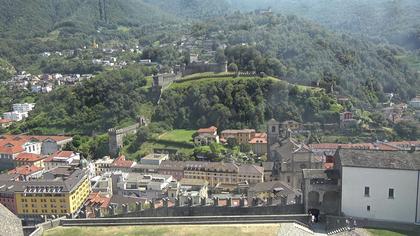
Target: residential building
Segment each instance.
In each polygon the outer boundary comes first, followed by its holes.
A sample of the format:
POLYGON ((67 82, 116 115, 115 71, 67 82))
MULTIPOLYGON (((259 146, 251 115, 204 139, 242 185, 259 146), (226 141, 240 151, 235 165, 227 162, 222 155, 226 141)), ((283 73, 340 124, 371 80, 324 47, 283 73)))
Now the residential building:
POLYGON ((86 218, 97 218, 109 215, 110 214, 110 210, 111 198, 109 195, 105 195, 98 192, 94 192, 89 195, 89 196, 85 204, 86 218))
POLYGON ((0 145, 0 170, 5 170, 10 169, 14 167, 14 161, 15 159, 19 154, 24 152, 24 148, 23 150, 22 146, 15 146, 11 144, 9 144, 1 145, 1 142, 0 145))
POLYGON ((259 155, 263 155, 267 154, 267 134, 265 133, 255 133, 254 137, 249 141, 250 146, 253 153, 259 155))
POLYGON ((212 143, 219 143, 219 137, 217 133, 217 128, 213 126, 207 128, 198 129, 197 134, 194 138, 194 143, 197 145, 209 145, 212 143))
POLYGON ((72 141, 72 137, 60 136, 39 136, 17 135, 0 135, 0 170, 9 169, 14 168, 15 164, 15 158, 21 153, 29 153, 36 154, 49 155, 59 150, 67 143, 72 141))
POLYGON ((101 175, 106 172, 110 171, 111 164, 115 161, 108 156, 106 156, 102 158, 97 160, 94 162, 95 168, 95 172, 97 176, 101 175))
POLYGON ((80 154, 72 151, 58 151, 45 158, 44 161, 44 165, 46 170, 50 170, 56 167, 63 166, 76 166, 80 164, 80 154))
POLYGON ((221 142, 228 142, 229 139, 231 139, 235 140, 236 144, 247 144, 255 137, 256 131, 253 129, 244 129, 240 130, 225 130, 221 132, 220 138, 221 142))
POLYGON ((420 205, 419 188, 420 184, 419 180, 420 172, 420 153, 414 151, 384 151, 362 150, 339 149, 336 154, 336 164, 341 173, 341 211, 344 215, 359 218, 375 220, 417 224, 420 223, 420 205))
POLYGON ((158 168, 158 173, 162 175, 169 175, 173 176, 173 178, 179 181, 180 180, 184 178, 184 169, 186 165, 187 162, 164 160, 166 161, 162 161, 161 165, 158 168))
POLYGON ((113 188, 112 181, 112 175, 109 171, 108 173, 106 173, 101 176, 97 176, 93 178, 91 178, 91 184, 92 192, 97 192, 102 194, 105 195, 107 194, 112 195, 113 193, 112 186, 113 188))
POLYGON ((20 183, 13 177, 9 175, 3 175, 0 179, 0 204, 4 205, 5 207, 9 209, 12 213, 17 214, 16 200, 15 197, 15 189, 19 187, 20 187, 20 183))
POLYGON ((346 112, 340 113, 340 128, 343 129, 355 128, 356 127, 358 122, 357 120, 353 118, 353 113, 348 111, 346 112))
POLYGON ((415 109, 420 109, 420 95, 418 96, 417 96, 411 100, 409 101, 409 105, 415 109))
POLYGON ((51 179, 46 180, 42 179, 25 182, 15 189, 17 212, 20 217, 27 219, 34 219, 39 218, 42 216, 53 216, 75 215, 81 207, 90 193, 90 187, 87 172, 76 168, 70 176, 63 178, 58 177, 51 180, 51 179))
MULTIPOLYGON (((201 200, 203 199, 207 199, 208 197, 208 183, 206 180, 198 179, 182 179, 179 183, 179 185, 177 197, 183 204, 188 203, 189 199, 191 200, 193 205, 196 205, 201 204, 201 200)), ((168 197, 172 198, 171 197, 168 190, 168 197)))
POLYGON ((119 195, 125 196, 138 197, 147 199, 151 200, 156 199, 161 199, 166 193, 168 187, 171 181, 173 181, 173 177, 168 175, 145 175, 138 173, 129 173, 125 175, 120 175, 117 185, 117 190, 119 195))
POLYGON ((205 180, 209 182, 209 186, 214 187, 218 184, 236 184, 242 182, 247 182, 251 184, 256 183, 263 182, 264 178, 264 169, 258 166, 245 164, 239 165, 232 163, 215 162, 215 163, 204 162, 200 163, 195 163, 187 164, 184 170, 184 178, 191 179, 201 179, 205 180))
POLYGON ((26 112, 23 113, 15 111, 10 111, 12 112, 7 112, 3 113, 3 118, 6 119, 14 121, 20 121, 28 117, 28 113, 26 112))
POLYGON ((160 165, 163 161, 168 160, 169 160, 169 155, 167 154, 162 154, 152 153, 154 154, 150 154, 142 158, 141 157, 140 163, 146 165, 160 165))
POLYGON ((33 110, 35 106, 35 103, 25 103, 21 104, 14 104, 12 105, 13 109, 13 111, 21 113, 26 113, 33 110))
POLYGON ((26 181, 28 181, 32 179, 37 179, 41 177, 43 173, 44 168, 32 165, 31 166, 27 165, 21 165, 23 166, 16 167, 16 168, 9 171, 8 170, 8 174, 15 174, 20 176, 20 178, 26 181))
POLYGON ((130 172, 132 171, 132 167, 137 164, 135 162, 130 160, 126 160, 126 158, 123 154, 115 159, 111 165, 111 171, 115 171, 130 172))
POLYGON ((28 166, 44 167, 44 165, 43 160, 46 158, 38 154, 29 153, 25 152, 22 152, 17 155, 14 161, 16 167, 27 165, 28 166))

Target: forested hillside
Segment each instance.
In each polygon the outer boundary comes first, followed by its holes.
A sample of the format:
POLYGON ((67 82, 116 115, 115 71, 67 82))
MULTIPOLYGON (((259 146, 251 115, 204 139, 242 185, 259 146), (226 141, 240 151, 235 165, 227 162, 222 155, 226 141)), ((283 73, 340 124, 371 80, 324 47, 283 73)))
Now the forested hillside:
POLYGON ((231 4, 232 8, 248 11, 261 8, 266 8, 271 7, 273 11, 288 14, 301 16, 319 23, 333 30, 349 32, 365 37, 365 36, 381 39, 385 39, 392 43, 396 43, 409 49, 420 49, 420 1, 416 0, 316 0, 227 0, 231 4))
POLYGON ((38 100, 37 105, 29 120, 20 126, 18 131, 30 131, 34 133, 76 133, 88 135, 106 132, 106 130, 124 122, 134 123, 138 115, 142 104, 148 103, 149 99, 147 96, 148 90, 144 87, 147 83, 142 69, 136 68, 129 68, 123 70, 108 72, 102 74, 75 87, 63 87, 54 91, 38 100))
POLYGON ((194 129, 211 125, 216 125, 221 129, 235 128, 258 127, 264 124, 266 120, 273 118, 280 120, 286 120, 291 119, 303 121, 322 122, 338 122, 339 112, 345 108, 337 104, 333 97, 328 96, 322 90, 299 86, 295 86, 272 78, 244 77, 246 78, 233 78, 219 79, 213 78, 200 80, 199 82, 192 81, 183 83, 165 91, 154 115, 155 121, 163 121, 173 127, 194 129))
POLYGON ((164 22, 174 18, 155 7, 140 0, 60 0, 4 0, 0 6, 0 27, 1 37, 19 36, 20 37, 30 37, 36 35, 41 35, 47 32, 58 29, 71 33, 79 31, 86 32, 93 32, 97 26, 104 25, 125 25, 145 23, 164 22))
POLYGON ((220 39, 228 45, 223 56, 231 63, 237 64, 240 70, 263 72, 283 78, 294 83, 309 85, 316 83, 328 90, 332 90, 355 96, 367 103, 375 104, 382 99, 384 93, 394 92, 406 99, 414 96, 420 87, 417 74, 398 58, 406 53, 403 49, 385 44, 375 44, 366 39, 357 39, 345 34, 337 34, 329 32, 323 28, 295 16, 243 14, 236 14, 231 16, 223 17, 200 24, 201 34, 217 34, 220 39))
POLYGON ((32 36, 41 35, 54 30, 58 30, 68 33, 74 33, 78 32, 93 33, 99 26, 114 27, 119 25, 132 26, 173 22, 183 19, 191 19, 204 18, 223 14, 229 11, 229 5, 223 0, 152 0, 46 0, 4 0, 0 6, 0 37, 18 36, 27 38, 32 36))

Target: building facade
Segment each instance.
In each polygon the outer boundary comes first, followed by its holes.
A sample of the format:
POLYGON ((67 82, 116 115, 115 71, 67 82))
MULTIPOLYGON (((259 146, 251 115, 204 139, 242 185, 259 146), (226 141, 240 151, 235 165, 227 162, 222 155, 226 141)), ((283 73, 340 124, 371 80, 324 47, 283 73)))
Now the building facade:
POLYGON ((38 218, 42 216, 57 216, 74 215, 81 207, 90 193, 90 184, 87 173, 82 170, 75 170, 67 179, 59 180, 36 180, 22 184, 20 189, 16 189, 15 194, 16 198, 17 214, 23 218, 38 218))
POLYGON ((420 223, 420 198, 419 191, 420 183, 419 179, 420 173, 420 152, 350 150, 339 149, 336 156, 341 173, 342 182, 341 203, 341 210, 344 215, 375 220, 388 221, 406 223, 420 223))
POLYGON ((207 128, 198 129, 197 134, 194 138, 194 143, 197 145, 209 145, 212 143, 219 143, 219 137, 217 133, 217 128, 213 126, 207 128))

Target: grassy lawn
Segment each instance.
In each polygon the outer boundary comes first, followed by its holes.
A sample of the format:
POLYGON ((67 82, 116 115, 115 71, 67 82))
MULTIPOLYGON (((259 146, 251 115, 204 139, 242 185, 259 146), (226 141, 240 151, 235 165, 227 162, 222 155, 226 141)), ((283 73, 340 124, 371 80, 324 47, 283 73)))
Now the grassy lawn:
POLYGON ((201 78, 198 76, 194 76, 196 77, 190 78, 187 80, 184 78, 185 81, 182 81, 182 80, 177 83, 175 83, 171 84, 170 88, 172 89, 177 88, 184 88, 196 83, 198 82, 199 80, 200 84, 207 83, 212 83, 216 81, 231 80, 237 81, 240 80, 253 80, 257 79, 266 80, 281 81, 277 79, 272 77, 266 77, 262 78, 258 77, 225 77, 205 78, 201 78))
POLYGON ((130 235, 147 236, 199 236, 203 235, 210 236, 258 236, 262 235, 267 236, 276 236, 281 225, 275 224, 266 224, 264 225, 222 225, 202 226, 204 225, 197 226, 193 225, 175 226, 132 226, 110 227, 60 227, 44 232, 43 236, 71 236, 75 235, 98 236, 126 236, 130 235))
POLYGON ((389 230, 379 229, 367 229, 368 232, 373 236, 413 236, 420 235, 420 232, 406 231, 389 230))
POLYGON ((192 136, 196 131, 197 130, 190 130, 180 129, 176 129, 178 130, 173 130, 165 133, 160 136, 159 139, 160 140, 170 141, 179 142, 193 143, 192 136))
POLYGON ((141 147, 134 153, 130 153, 124 148, 123 153, 127 155, 131 159, 136 159, 140 157, 146 156, 148 154, 153 153, 153 149, 160 149, 164 148, 173 149, 177 149, 178 151, 187 155, 192 155, 195 146, 193 142, 192 135, 197 131, 193 130, 178 129, 176 130, 168 131, 156 137, 150 139, 141 145, 141 147))
POLYGON ((227 72, 219 73, 209 72, 205 72, 203 73, 198 73, 190 75, 188 75, 184 77, 181 78, 184 79, 188 79, 200 77, 206 76, 219 75, 227 75, 232 73, 227 72))

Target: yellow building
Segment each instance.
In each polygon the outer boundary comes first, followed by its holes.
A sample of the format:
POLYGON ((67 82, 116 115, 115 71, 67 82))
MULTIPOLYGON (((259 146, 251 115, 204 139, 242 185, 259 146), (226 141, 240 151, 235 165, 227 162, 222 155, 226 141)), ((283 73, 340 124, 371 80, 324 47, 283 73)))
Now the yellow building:
POLYGON ((238 184, 245 181, 251 184, 259 183, 264 181, 264 169, 260 166, 245 164, 239 165, 232 163, 215 162, 215 163, 204 162, 201 164, 187 164, 184 170, 184 178, 189 179, 200 179, 208 181, 209 184, 212 188, 218 184, 238 184))
POLYGON ((256 133, 257 132, 253 129, 243 129, 241 130, 225 130, 221 132, 221 140, 225 142, 226 142, 230 139, 234 139, 237 143, 238 144, 245 144, 249 143, 249 141, 253 139, 256 133))
POLYGON ((71 175, 66 178, 57 180, 56 178, 51 180, 47 179, 39 180, 35 180, 23 183, 21 188, 20 188, 15 192, 17 212, 19 216, 24 217, 50 216, 54 215, 59 216, 70 214, 72 215, 78 211, 86 200, 90 193, 90 185, 87 174, 84 170, 76 169, 71 175))

